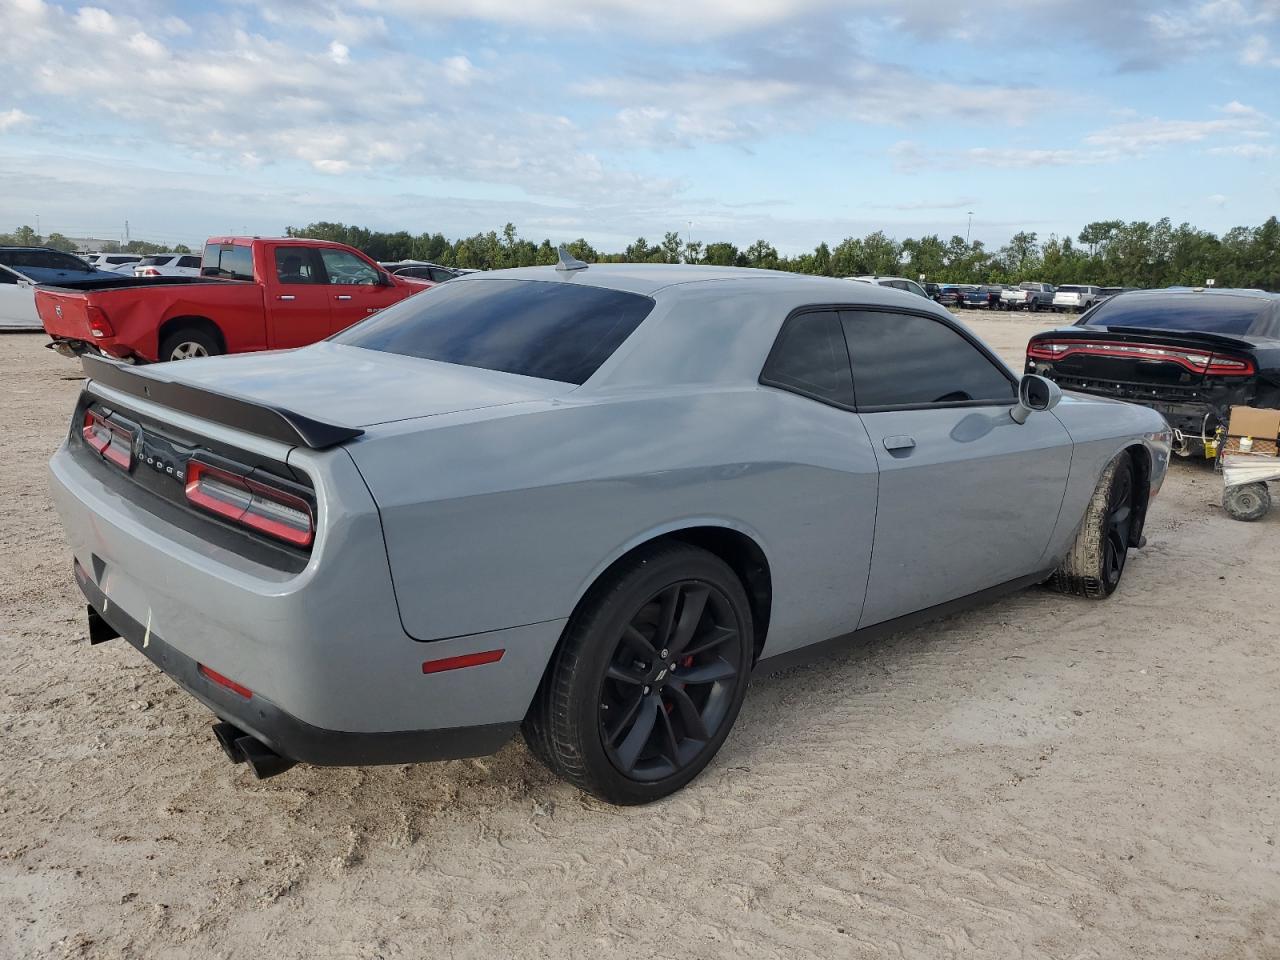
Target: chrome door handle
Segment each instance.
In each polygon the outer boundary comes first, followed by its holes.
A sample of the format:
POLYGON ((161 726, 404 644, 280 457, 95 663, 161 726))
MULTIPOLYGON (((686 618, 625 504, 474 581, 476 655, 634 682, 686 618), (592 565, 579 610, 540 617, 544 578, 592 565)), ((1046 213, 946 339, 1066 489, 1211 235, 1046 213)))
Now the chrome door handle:
POLYGON ((352 299, 351 295, 337 295, 335 299, 342 301, 348 301, 352 299))
POLYGON ((296 299, 294 295, 279 295, 276 300, 285 301, 293 301, 296 299))
POLYGON ((885 437, 882 442, 886 450, 892 452, 910 450, 915 447, 915 441, 913 437, 902 435, 885 437))

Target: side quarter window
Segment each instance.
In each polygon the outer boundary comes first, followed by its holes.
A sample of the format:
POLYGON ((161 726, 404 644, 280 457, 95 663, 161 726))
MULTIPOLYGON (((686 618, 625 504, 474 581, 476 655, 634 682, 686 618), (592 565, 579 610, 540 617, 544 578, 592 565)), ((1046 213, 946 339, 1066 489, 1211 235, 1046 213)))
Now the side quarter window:
POLYGON ((851 407, 854 402, 853 382, 839 314, 833 311, 797 314, 785 322, 762 371, 761 382, 823 401, 851 407))
POLYGON ((873 311, 841 311, 860 410, 986 401, 992 403, 1012 403, 1016 388, 1010 377, 958 331, 941 321, 918 315, 873 311))

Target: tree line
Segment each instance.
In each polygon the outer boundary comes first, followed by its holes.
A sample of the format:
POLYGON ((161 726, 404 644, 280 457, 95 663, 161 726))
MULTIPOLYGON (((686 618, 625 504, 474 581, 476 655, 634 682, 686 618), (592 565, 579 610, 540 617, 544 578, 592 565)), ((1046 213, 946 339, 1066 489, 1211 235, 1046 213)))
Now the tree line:
MULTIPOLYGON (((730 242, 690 241, 671 231, 655 244, 641 236, 620 252, 599 251, 582 237, 564 245, 576 257, 587 262, 652 262, 754 267, 825 276, 896 275, 954 283, 1016 283, 1024 280, 1143 287, 1204 284, 1210 278, 1219 286, 1280 290, 1280 221, 1273 215, 1257 227, 1237 226, 1220 236, 1184 223, 1175 227, 1167 217, 1156 222, 1111 220, 1088 223, 1075 238, 1051 234, 1042 241, 1036 232, 1020 231, 998 249, 954 235, 947 241, 937 234, 898 240, 881 231, 845 239, 831 247, 825 240, 808 253, 785 257, 763 238, 742 249, 730 242)), ((287 235, 344 242, 381 261, 418 259, 443 265, 486 270, 557 263, 556 246, 547 238, 538 243, 519 236, 515 225, 450 241, 441 233, 380 232, 353 225, 323 221, 285 230, 287 235)), ((42 239, 29 225, 0 236, 0 244, 43 245, 74 252, 74 242, 55 232, 42 239)), ((106 251, 136 253, 191 252, 184 244, 173 248, 135 239, 106 251)))
MULTIPOLYGON (((1280 291, 1280 223, 1274 215, 1257 227, 1235 227, 1220 236, 1184 223, 1175 227, 1167 217, 1156 222, 1111 220, 1088 223, 1076 237, 1051 235, 1042 241, 1036 232, 1020 231, 997 250, 954 234, 948 241, 936 234, 899 241, 878 230, 863 237, 848 237, 833 246, 823 241, 810 253, 784 257, 765 239, 743 248, 729 242, 689 241, 670 231, 657 244, 640 237, 620 252, 602 252, 581 238, 564 245, 575 257, 587 262, 651 262, 753 267, 827 276, 898 275, 938 282, 1009 283, 1032 280, 1056 284, 1091 283, 1106 286, 1159 287, 1173 285, 1202 285, 1210 278, 1220 287, 1246 287, 1280 291)), ((445 265, 485 270, 557 263, 556 247, 546 238, 539 243, 519 237, 515 225, 450 241, 441 233, 380 232, 342 223, 318 222, 299 228, 288 227, 288 235, 338 241, 354 246, 379 261, 418 259, 445 265)))
MULTIPOLYGON (((10 233, 0 233, 0 245, 35 246, 43 246, 69 253, 75 253, 78 249, 76 243, 59 232, 52 232, 46 236, 42 236, 29 225, 22 225, 10 233)), ((188 254, 192 252, 188 246, 181 244, 175 246, 158 244, 142 240, 131 240, 125 243, 110 241, 103 245, 101 252, 108 253, 125 253, 145 255, 164 253, 175 253, 188 254)))

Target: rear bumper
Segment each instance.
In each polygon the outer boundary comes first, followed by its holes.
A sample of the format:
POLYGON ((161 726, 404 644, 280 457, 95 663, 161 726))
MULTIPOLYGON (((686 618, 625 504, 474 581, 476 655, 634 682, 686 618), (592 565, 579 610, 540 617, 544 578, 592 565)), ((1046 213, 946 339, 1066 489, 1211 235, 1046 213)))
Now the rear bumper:
MULTIPOLYGON (((331 766, 389 764, 445 760, 490 754, 501 748, 517 732, 519 721, 452 728, 366 733, 326 729, 304 722, 255 692, 248 699, 205 678, 196 662, 110 602, 77 561, 74 567, 76 581, 87 601, 91 619, 96 616, 143 655, 185 691, 206 705, 215 715, 263 741, 283 757, 311 764, 331 766)), ((108 639, 98 626, 96 640, 108 639)))

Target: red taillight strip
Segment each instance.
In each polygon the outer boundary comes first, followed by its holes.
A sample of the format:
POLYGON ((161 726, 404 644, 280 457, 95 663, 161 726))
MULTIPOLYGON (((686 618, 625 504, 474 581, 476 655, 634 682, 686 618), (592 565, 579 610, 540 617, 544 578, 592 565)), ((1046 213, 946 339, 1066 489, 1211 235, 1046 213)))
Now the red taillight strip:
POLYGON ((204 665, 200 662, 197 666, 199 673, 207 679, 233 692, 246 699, 250 699, 253 695, 251 690, 204 665))
POLYGON ((86 410, 82 430, 82 436, 91 449, 122 469, 128 471, 132 465, 134 435, 132 431, 111 422, 92 410, 86 410))
POLYGON ((185 490, 188 501, 210 512, 299 547, 310 546, 314 535, 314 518, 310 504, 298 497, 255 480, 226 471, 196 460, 187 463, 185 490), (301 514, 305 521, 305 530, 263 512, 272 505, 301 514), (218 496, 218 486, 231 489, 222 495, 218 496))
POLYGON ((504 656, 505 648, 427 661, 422 664, 422 673, 431 674, 474 666, 497 662, 504 656))
POLYGON ((1026 356, 1032 359, 1056 360, 1075 355, 1083 355, 1173 362, 1194 373, 1230 376, 1247 376, 1257 372, 1251 360, 1222 355, 1207 351, 1196 351, 1143 343, 1110 343, 1062 340, 1042 340, 1029 343, 1026 356))

